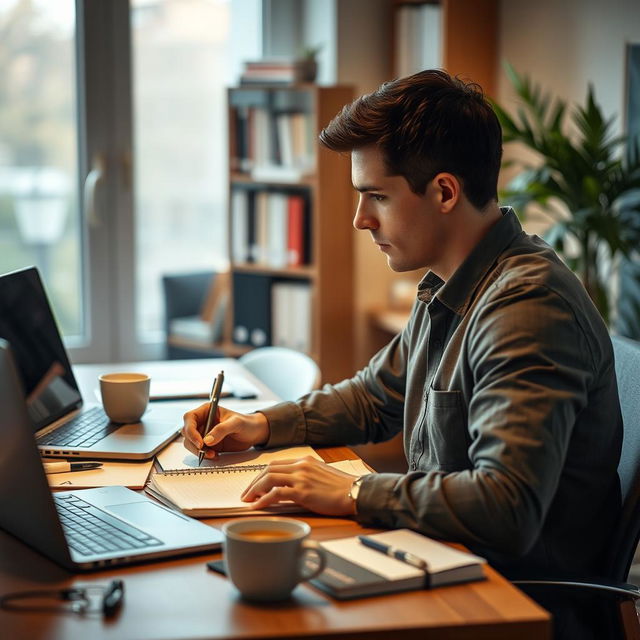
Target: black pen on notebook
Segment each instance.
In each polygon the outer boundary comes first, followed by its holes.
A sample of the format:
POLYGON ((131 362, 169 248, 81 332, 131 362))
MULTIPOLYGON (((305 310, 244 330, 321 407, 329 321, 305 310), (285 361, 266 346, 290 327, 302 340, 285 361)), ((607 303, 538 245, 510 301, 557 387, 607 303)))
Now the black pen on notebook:
POLYGON ((79 471, 90 470, 102 467, 102 463, 98 462, 77 462, 55 461, 53 462, 43 462, 44 469, 46 474, 62 473, 79 471))
MULTIPOLYGON (((221 396, 223 381, 224 383, 224 371, 221 371, 214 380, 210 397, 210 407, 206 423, 205 428, 202 434, 203 440, 211 430, 213 426, 217 413, 218 404, 221 396)), ((198 466, 200 466, 205 454, 205 450, 203 447, 198 454, 198 466)))
POLYGON ((426 561, 411 553, 380 542, 366 536, 358 536, 359 540, 363 545, 397 559, 418 569, 425 571, 427 570, 428 566, 426 561))

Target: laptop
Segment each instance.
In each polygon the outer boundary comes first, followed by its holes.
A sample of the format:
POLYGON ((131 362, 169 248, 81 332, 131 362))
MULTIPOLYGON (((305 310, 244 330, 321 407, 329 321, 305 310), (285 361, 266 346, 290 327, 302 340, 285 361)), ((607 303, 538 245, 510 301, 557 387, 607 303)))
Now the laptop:
POLYGON ((95 459, 141 460, 150 458, 177 435, 179 428, 176 412, 166 405, 150 405, 140 423, 123 425, 110 422, 100 404, 84 403, 77 384, 50 305, 37 269, 30 267, 0 276, 0 336, 11 344, 20 380, 26 395, 27 410, 41 455, 52 457, 81 457, 95 459))
POLYGON ((57 493, 51 493, 31 429, 20 381, 8 343, 0 339, 0 458, 0 527, 59 564, 71 570, 92 570, 110 566, 128 564, 165 557, 219 549, 223 538, 219 530, 158 504, 145 496, 123 487, 114 486, 57 493))

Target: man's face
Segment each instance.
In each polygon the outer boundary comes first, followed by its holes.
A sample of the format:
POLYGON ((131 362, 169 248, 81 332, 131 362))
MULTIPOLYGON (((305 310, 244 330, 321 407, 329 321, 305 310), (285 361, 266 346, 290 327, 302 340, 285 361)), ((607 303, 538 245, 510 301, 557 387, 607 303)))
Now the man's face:
POLYGON ((353 187, 360 192, 358 205, 352 225, 358 230, 368 229, 374 242, 387 257, 390 268, 398 272, 429 268, 438 273, 438 267, 445 252, 444 216, 439 213, 439 193, 431 180, 424 195, 415 194, 404 177, 387 175, 382 155, 375 145, 353 150, 351 155, 353 187))

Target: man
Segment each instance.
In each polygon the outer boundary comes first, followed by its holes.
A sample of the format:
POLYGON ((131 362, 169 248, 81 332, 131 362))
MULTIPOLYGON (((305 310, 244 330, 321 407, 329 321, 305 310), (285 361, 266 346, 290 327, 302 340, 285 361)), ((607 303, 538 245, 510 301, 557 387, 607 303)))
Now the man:
MULTIPOLYGON (((602 550, 619 514, 620 492, 616 470, 621 448, 621 421, 610 338, 601 319, 578 280, 541 239, 524 234, 512 209, 497 206, 497 182, 501 156, 501 131, 496 116, 477 87, 431 69, 390 83, 346 106, 320 135, 321 143, 333 150, 351 153, 353 186, 361 195, 352 225, 368 232, 395 272, 426 268, 407 327, 352 378, 312 393, 295 403, 284 403, 246 417, 221 408, 217 425, 207 439, 207 457, 256 445, 270 447, 303 443, 318 446, 384 441, 403 430, 408 474, 371 474, 358 479, 313 460, 273 462, 245 491, 244 499, 261 509, 281 500, 292 500, 311 511, 333 515, 353 515, 364 524, 389 528, 408 527, 436 538, 459 542, 484 556, 507 576, 598 573, 602 550)), ((209 411, 207 403, 185 415, 183 431, 188 449, 195 452, 204 444, 197 430, 209 411)))

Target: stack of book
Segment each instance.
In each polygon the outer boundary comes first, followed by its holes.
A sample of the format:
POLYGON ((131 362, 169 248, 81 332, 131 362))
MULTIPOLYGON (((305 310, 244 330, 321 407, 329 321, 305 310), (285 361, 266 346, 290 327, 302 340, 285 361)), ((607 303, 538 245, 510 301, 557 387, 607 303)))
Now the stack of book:
POLYGON ((240 77, 240 81, 241 85, 267 84, 292 84, 296 82, 297 78, 296 64, 294 60, 282 59, 265 59, 261 60, 247 61, 244 64, 244 69, 240 77))

